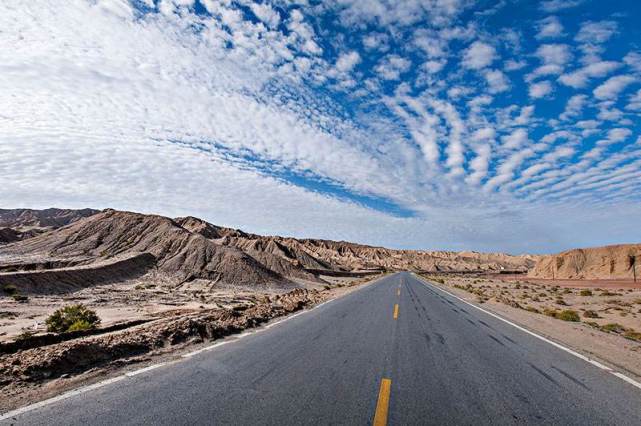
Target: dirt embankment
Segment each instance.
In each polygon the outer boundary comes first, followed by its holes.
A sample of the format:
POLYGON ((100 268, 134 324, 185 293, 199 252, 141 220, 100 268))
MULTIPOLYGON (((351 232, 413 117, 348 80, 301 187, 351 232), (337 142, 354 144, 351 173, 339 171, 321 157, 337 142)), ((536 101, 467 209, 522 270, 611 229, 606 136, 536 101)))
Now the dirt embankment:
POLYGON ((73 375, 117 361, 127 360, 135 361, 138 356, 172 350, 182 344, 199 342, 216 339, 249 328, 254 327, 269 320, 317 304, 330 296, 329 292, 312 291, 297 289, 281 295, 265 296, 258 303, 236 306, 231 309, 213 309, 172 316, 114 333, 83 338, 38 348, 23 350, 13 354, 3 356, 0 361, 0 388, 5 392, 20 391, 20 387, 30 383, 37 383, 65 375, 73 375))
POLYGON ((641 280, 641 244, 624 244, 582 249, 569 250, 558 254, 541 257, 532 270, 528 273, 528 277, 547 279, 586 279, 590 280, 601 279, 633 279, 633 268, 636 267, 637 278, 641 280))
POLYGON ((67 268, 5 273, 0 273, 0 284, 9 283, 16 288, 19 293, 26 294, 61 294, 78 290, 89 286, 114 283, 137 278, 142 276, 155 266, 156 258, 148 253, 142 253, 125 259, 105 262, 101 264, 67 268))

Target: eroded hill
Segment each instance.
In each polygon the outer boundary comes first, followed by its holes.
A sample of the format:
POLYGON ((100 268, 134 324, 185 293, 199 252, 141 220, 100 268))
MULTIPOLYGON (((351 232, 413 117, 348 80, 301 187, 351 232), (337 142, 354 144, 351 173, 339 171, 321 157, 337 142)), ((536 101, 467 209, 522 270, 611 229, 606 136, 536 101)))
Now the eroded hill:
POLYGON ((542 256, 528 275, 533 278, 558 279, 633 279, 633 265, 636 261, 637 274, 641 273, 641 244, 624 244, 599 247, 569 250, 554 255, 542 256))

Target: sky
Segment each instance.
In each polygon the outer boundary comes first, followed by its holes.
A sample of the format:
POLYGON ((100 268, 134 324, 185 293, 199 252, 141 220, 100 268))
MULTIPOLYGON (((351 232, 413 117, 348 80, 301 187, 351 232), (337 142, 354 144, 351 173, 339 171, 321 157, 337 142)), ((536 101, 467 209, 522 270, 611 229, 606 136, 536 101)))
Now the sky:
POLYGON ((641 241, 641 11, 636 0, 332 0, 65 0, 1 1, 0 6, 0 207, 113 208, 172 216, 193 215, 218 224, 257 233, 345 240, 395 248, 547 253, 577 247, 641 241))

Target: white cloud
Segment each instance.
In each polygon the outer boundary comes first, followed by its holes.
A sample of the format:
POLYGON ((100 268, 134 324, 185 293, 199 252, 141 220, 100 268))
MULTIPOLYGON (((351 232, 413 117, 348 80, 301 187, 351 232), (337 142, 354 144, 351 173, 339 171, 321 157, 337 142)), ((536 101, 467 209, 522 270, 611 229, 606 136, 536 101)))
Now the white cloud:
POLYGON ((529 86, 529 96, 535 99, 541 98, 545 97, 551 93, 553 89, 551 83, 548 81, 541 81, 543 82, 534 83, 529 86))
POLYGON ((491 127, 484 127, 482 128, 477 130, 471 135, 471 139, 476 142, 490 140, 494 139, 496 134, 495 130, 491 127))
POLYGON ((569 99, 567 103, 564 112, 560 115, 561 120, 568 120, 575 117, 579 116, 581 112, 586 104, 588 99, 586 95, 574 95, 569 99))
POLYGON ((548 64, 546 65, 542 65, 533 70, 533 71, 525 76, 525 81, 530 82, 538 78, 543 76, 556 75, 563 73, 563 68, 556 64, 548 64))
POLYGON ((329 2, 322 7, 338 9, 342 24, 349 26, 364 27, 368 24, 374 24, 383 27, 407 26, 426 19, 432 24, 438 26, 448 26, 470 3, 465 0, 421 0, 406 2, 400 2, 393 0, 342 0, 338 2, 329 2))
POLYGON ((635 77, 628 75, 620 75, 618 76, 612 77, 596 88, 594 89, 593 93, 596 98, 602 100, 612 99, 616 99, 621 91, 622 91, 629 85, 637 81, 635 77))
POLYGON ((607 144, 613 144, 621 142, 627 139, 632 133, 631 129, 624 128, 613 128, 608 131, 606 140, 607 144))
POLYGON ((350 52, 341 54, 337 60, 335 66, 338 71, 343 73, 350 72, 361 60, 359 53, 355 51, 350 52))
POLYGON ((385 80, 396 80, 400 79, 401 74, 405 72, 409 69, 411 65, 411 61, 396 54, 392 54, 385 57, 375 68, 375 70, 380 77, 385 80))
POLYGON ((518 128, 511 133, 511 134, 503 136, 501 139, 503 148, 510 149, 518 149, 523 147, 527 143, 528 139, 528 134, 526 129, 522 128, 518 128))
POLYGON ((629 52, 624 58, 624 62, 637 73, 641 74, 641 53, 635 52, 629 52))
POLYGON ((580 88, 585 87, 590 78, 595 78, 604 77, 611 72, 619 68, 621 64, 614 61, 601 61, 592 63, 580 69, 570 73, 565 74, 559 77, 559 81, 563 84, 575 88, 580 88))
POLYGON ((545 0, 540 3, 540 8, 544 11, 549 13, 553 13, 562 10, 575 7, 579 5, 585 1, 583 0, 545 0))
POLYGON ((378 50, 384 52, 389 50, 389 36, 384 33, 368 33, 362 38, 363 45, 366 49, 373 50, 378 50))
POLYGON ((437 59, 446 56, 446 53, 448 41, 445 39, 440 37, 437 33, 424 29, 420 29, 414 32, 414 45, 423 51, 424 51, 428 58, 437 59))
POLYGON ((474 41, 466 50, 463 56, 462 65, 467 68, 474 69, 481 69, 490 65, 496 58, 496 52, 494 47, 486 43, 479 41, 474 41))
POLYGON ((442 70, 446 63, 444 60, 439 61, 433 60, 429 60, 431 61, 426 61, 422 66, 427 72, 431 74, 435 74, 442 70))
POLYGON ((555 16, 550 16, 538 22, 538 32, 535 38, 542 39, 556 38, 563 35, 563 27, 559 19, 555 16))
POLYGON ((581 43, 596 44, 600 44, 605 42, 615 34, 617 30, 617 23, 613 21, 601 21, 597 22, 583 22, 579 31, 575 38, 576 41, 581 43))
POLYGON ((489 92, 493 94, 503 92, 510 88, 509 81, 505 74, 499 70, 487 70, 484 75, 489 87, 489 92))
POLYGON ((509 60, 505 61, 504 67, 506 71, 516 71, 521 69, 528 65, 525 61, 519 61, 512 59, 507 59, 509 60))
POLYGON ((475 150, 476 155, 470 163, 470 165, 472 172, 466 179, 466 183, 473 185, 478 185, 487 174, 490 160, 491 156, 491 147, 487 144, 482 144, 477 146, 475 150))
POLYGON ((571 58, 570 50, 568 45, 562 44, 544 44, 539 47, 536 52, 536 56, 545 64, 549 64, 562 66, 566 64, 571 58))
POLYGON ((278 12, 266 3, 258 4, 260 3, 251 3, 250 8, 257 18, 258 18, 266 24, 271 28, 276 28, 280 24, 281 18, 278 12))
POLYGON ((641 111, 641 89, 639 89, 635 94, 630 96, 628 101, 630 102, 627 104, 626 109, 634 111, 641 111))

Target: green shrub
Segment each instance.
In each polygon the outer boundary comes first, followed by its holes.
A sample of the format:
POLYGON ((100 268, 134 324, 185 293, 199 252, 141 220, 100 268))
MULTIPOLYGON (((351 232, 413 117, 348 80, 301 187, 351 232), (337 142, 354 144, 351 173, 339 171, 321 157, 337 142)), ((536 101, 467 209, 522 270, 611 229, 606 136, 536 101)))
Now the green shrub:
POLYGON ((585 312, 584 310, 583 316, 587 318, 600 318, 600 317, 596 311, 590 310, 586 310, 585 312))
POLYGON ((59 333, 68 331, 83 330, 95 328, 100 322, 100 320, 94 311, 81 304, 74 305, 70 305, 59 309, 46 319, 47 331, 59 333))
POLYGON ((547 316, 556 318, 557 314, 557 312, 555 309, 545 308, 543 312, 543 314, 547 316))
POLYGON ((579 292, 580 296, 592 296, 593 294, 591 290, 589 289, 584 289, 579 292))
POLYGON ((579 314, 576 311, 572 310, 564 310, 562 311, 556 315, 556 319, 557 318, 564 321, 579 322, 580 320, 579 314))
POLYGON ((71 332, 76 331, 88 330, 94 328, 94 326, 87 321, 85 320, 78 320, 69 326, 69 327, 67 331, 71 332))

